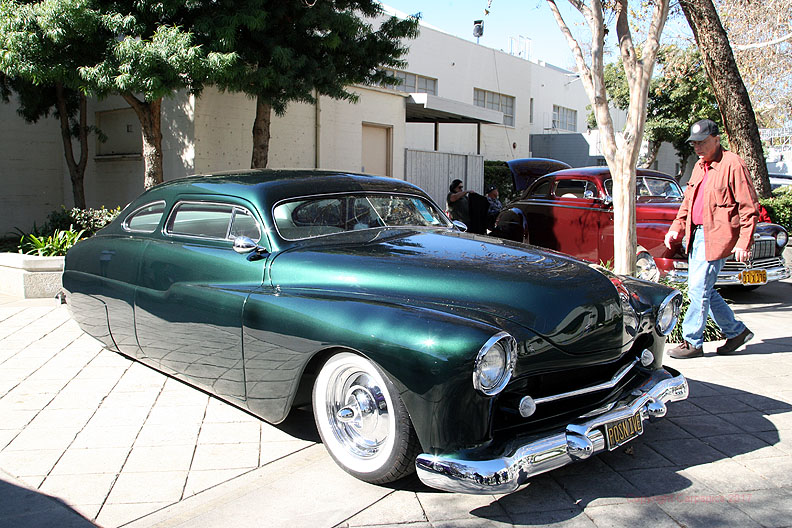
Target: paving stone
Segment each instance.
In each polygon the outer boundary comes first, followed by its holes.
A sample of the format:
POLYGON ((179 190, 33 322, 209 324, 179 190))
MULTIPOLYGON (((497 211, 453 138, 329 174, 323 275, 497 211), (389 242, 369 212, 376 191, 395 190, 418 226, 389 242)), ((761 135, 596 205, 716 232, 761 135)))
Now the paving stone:
POLYGON ((728 457, 736 459, 751 458, 763 458, 783 456, 785 453, 769 444, 764 440, 750 433, 737 433, 729 435, 713 436, 704 439, 705 443, 716 449, 728 457))
POLYGON ((716 493, 703 494, 682 494, 674 496, 674 500, 660 503, 657 505, 682 526, 701 528, 717 528, 722 527, 731 528, 737 526, 744 528, 760 528, 761 526, 742 511, 728 502, 729 497, 716 493))
POLYGON ((746 393, 735 396, 735 398, 743 402, 760 411, 775 411, 779 410, 784 411, 792 411, 792 406, 787 402, 759 394, 746 393))
POLYGON ((139 446, 135 445, 131 451, 123 467, 123 472, 131 472, 138 473, 162 471, 189 471, 195 449, 194 445, 139 446))
POLYGON ((130 448, 96 448, 86 449, 70 448, 63 455, 52 470, 51 475, 71 475, 107 473, 117 474, 121 469, 129 455, 130 448))
POLYGON ((385 522, 394 525, 409 526, 416 524, 428 522, 420 502, 414 492, 396 490, 382 499, 346 521, 347 527, 367 527, 381 525, 385 522))
POLYGON ((261 423, 257 421, 251 421, 247 422, 215 423, 206 423, 202 425, 198 439, 198 444, 219 444, 250 443, 259 442, 261 438, 261 423))
POLYGON ((785 528, 791 526, 792 512, 792 498, 787 490, 774 489, 755 491, 735 496, 730 503, 766 528, 785 528))
POLYGON ((735 432, 735 424, 720 417, 729 415, 721 415, 717 416, 709 414, 707 415, 681 417, 669 419, 686 431, 695 438, 705 438, 709 436, 728 434, 735 432))
POLYGON ((681 466, 689 466, 712 462, 723 458, 725 456, 708 445, 701 440, 694 438, 683 438, 678 440, 665 440, 650 442, 650 447, 675 464, 681 466))
POLYGON ((196 470, 191 470, 188 475, 184 493, 185 497, 191 496, 223 483, 251 471, 250 469, 238 469, 196 470))
POLYGON ((141 472, 135 473, 123 471, 118 477, 107 499, 107 504, 120 504, 161 502, 174 503, 181 499, 187 477, 187 471, 155 472, 141 472))
POLYGON ((123 504, 105 504, 100 510, 96 518, 96 522, 103 527, 120 527, 172 504, 168 502, 141 502, 143 503, 123 504))
POLYGON ((594 522, 584 513, 582 509, 576 507, 563 510, 533 512, 524 514, 512 519, 515 526, 523 527, 532 526, 551 526, 554 528, 596 528, 594 522))
POLYGON ((612 451, 600 454, 599 458, 612 468, 617 471, 632 469, 661 467, 672 466, 672 462, 654 450, 645 442, 639 439, 612 451))
POLYGON ((722 395, 705 397, 691 398, 690 402, 694 404, 709 413, 714 414, 754 411, 756 409, 740 400, 739 397, 724 397, 722 395))
POLYGON ((787 457, 763 458, 752 459, 740 461, 741 463, 777 486, 787 488, 792 488, 792 457, 786 456, 787 457))
POLYGON ((203 444, 196 447, 191 469, 196 470, 225 469, 233 469, 237 468, 241 469, 258 467, 259 463, 259 444, 203 444))
POLYGON ((777 428, 773 422, 769 420, 767 415, 761 411, 753 411, 749 412, 744 412, 719 415, 722 419, 727 421, 742 430, 749 432, 759 432, 776 430, 777 428))
POLYGON ((726 459, 711 463, 687 468, 680 471, 680 475, 701 482, 711 490, 724 494, 736 493, 775 488, 777 487, 774 483, 743 465, 730 459, 726 459))
POLYGON ((96 509, 89 517, 94 517, 98 511, 98 506, 102 505, 118 475, 115 474, 104 473, 100 474, 58 475, 48 476, 40 486, 40 491, 58 497, 71 505, 97 505, 96 509))
POLYGON ((433 491, 418 492, 417 497, 428 521, 433 524, 451 520, 472 520, 484 518, 489 519, 495 518, 500 519, 505 519, 509 516, 494 495, 471 495, 433 491))
POLYGON ((673 420, 669 418, 665 418, 654 422, 644 423, 644 432, 641 436, 640 440, 645 443, 650 443, 654 441, 670 440, 674 440, 692 437, 687 431, 675 424, 673 420))
POLYGON ((654 528, 680 528, 678 524, 664 511, 656 504, 642 502, 639 497, 625 504, 598 506, 587 506, 583 512, 592 519, 597 528, 621 528, 627 526, 650 526, 654 528))
POLYGON ((618 473, 611 471, 603 473, 560 476, 553 475, 555 479, 572 499, 575 503, 586 507, 590 505, 621 504, 628 502, 632 498, 638 495, 638 490, 628 481, 618 473))
POLYGON ((630 482, 638 491, 629 498, 645 504, 659 503, 673 500, 676 495, 693 493, 700 494, 707 494, 713 492, 700 482, 682 474, 681 470, 670 468, 655 468, 653 469, 640 469, 621 472, 621 476, 630 482))
POLYGON ((498 497, 498 503, 509 515, 513 519, 537 512, 563 510, 576 507, 576 502, 556 481, 550 474, 545 474, 533 478, 524 486, 515 493, 498 497))

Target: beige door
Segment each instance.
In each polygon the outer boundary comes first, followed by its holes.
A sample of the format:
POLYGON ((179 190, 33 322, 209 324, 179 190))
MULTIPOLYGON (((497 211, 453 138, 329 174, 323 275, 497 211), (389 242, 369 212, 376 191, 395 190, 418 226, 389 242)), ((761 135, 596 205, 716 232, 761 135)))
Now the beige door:
POLYGON ((362 172, 375 175, 388 176, 392 176, 391 163, 391 127, 367 124, 363 124, 362 131, 362 172))

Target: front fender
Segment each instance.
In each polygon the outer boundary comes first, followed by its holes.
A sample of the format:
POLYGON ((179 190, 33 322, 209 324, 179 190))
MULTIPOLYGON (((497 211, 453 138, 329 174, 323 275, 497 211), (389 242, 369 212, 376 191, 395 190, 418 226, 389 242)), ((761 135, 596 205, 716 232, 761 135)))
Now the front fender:
POLYGON ((252 293, 246 301, 243 318, 243 343, 248 404, 251 411, 271 422, 281 422, 288 413, 307 365, 315 355, 332 348, 341 348, 355 351, 375 362, 388 376, 397 388, 406 406, 424 450, 428 451, 437 446, 478 444, 488 440, 491 398, 478 393, 472 386, 472 370, 475 357, 483 344, 501 329, 491 324, 427 307, 416 307, 408 303, 388 302, 365 295, 352 297, 328 292, 272 290, 252 293))

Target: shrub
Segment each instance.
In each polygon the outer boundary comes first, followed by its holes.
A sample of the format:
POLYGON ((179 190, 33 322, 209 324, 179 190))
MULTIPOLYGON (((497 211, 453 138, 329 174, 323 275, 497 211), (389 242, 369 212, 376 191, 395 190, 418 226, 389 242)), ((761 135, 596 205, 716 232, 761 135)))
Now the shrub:
POLYGON ((762 199, 759 201, 767 210, 773 222, 782 226, 788 231, 792 231, 792 187, 787 186, 774 190, 772 198, 762 199))
POLYGON ((33 233, 45 235, 54 234, 56 230, 66 231, 73 228, 77 229, 84 230, 88 236, 91 236, 108 224, 120 213, 120 207, 113 209, 107 209, 103 206, 98 209, 81 209, 77 208, 67 209, 62 206, 60 210, 53 211, 48 216, 46 222, 39 233, 35 233, 35 225, 33 233))
POLYGON ((505 161, 484 161, 484 185, 485 189, 490 185, 494 185, 498 188, 500 201, 505 204, 515 198, 517 194, 514 188, 511 171, 505 161))
POLYGON ((40 256, 62 256, 84 236, 86 230, 75 231, 71 225, 69 230, 64 230, 56 229, 52 235, 47 235, 37 236, 34 234, 27 234, 22 237, 19 244, 20 251, 26 254, 32 254, 40 256))
MULTIPOLYGON (((672 282, 666 277, 660 277, 659 283, 675 288, 681 292, 682 296, 682 304, 678 321, 671 334, 667 338, 667 342, 672 343, 682 343, 683 339, 682 328, 682 322, 690 304, 687 285, 686 283, 678 283, 672 282)), ((725 339, 725 336, 721 333, 720 329, 710 316, 708 317, 704 332, 703 339, 705 342, 725 339)))

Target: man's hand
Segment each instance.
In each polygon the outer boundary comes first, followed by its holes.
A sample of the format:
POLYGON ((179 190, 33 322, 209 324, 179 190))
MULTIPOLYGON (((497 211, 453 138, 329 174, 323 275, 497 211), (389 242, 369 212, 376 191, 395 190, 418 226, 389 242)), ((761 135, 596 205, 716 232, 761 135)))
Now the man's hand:
POLYGON ((680 234, 676 231, 669 230, 665 236, 664 240, 664 244, 668 249, 672 249, 672 242, 676 240, 680 234))
POLYGON ((735 247, 733 251, 735 259, 740 262, 747 262, 751 257, 751 252, 752 251, 738 248, 735 247))

